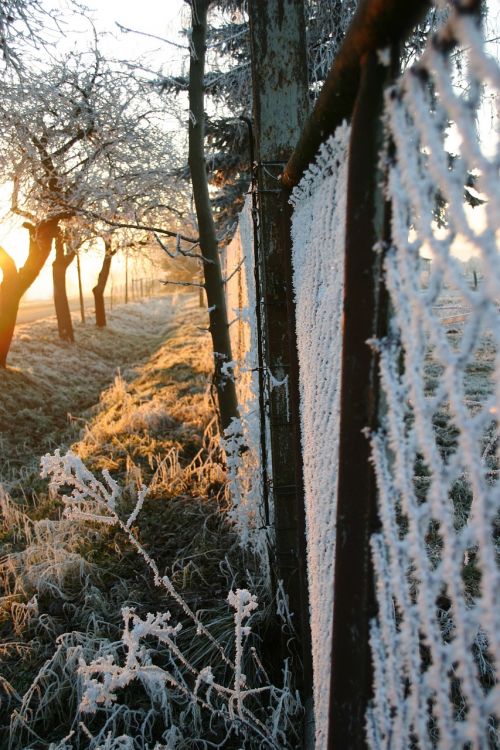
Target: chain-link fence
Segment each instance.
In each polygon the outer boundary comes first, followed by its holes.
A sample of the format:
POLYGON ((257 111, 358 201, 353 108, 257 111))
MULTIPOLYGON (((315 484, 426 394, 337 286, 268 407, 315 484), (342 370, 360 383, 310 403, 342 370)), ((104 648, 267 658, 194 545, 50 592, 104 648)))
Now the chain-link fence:
MULTIPOLYGON (((293 194, 292 233, 297 336, 300 371, 301 425, 317 748, 342 747, 336 716, 356 712, 338 686, 360 683, 362 742, 373 748, 498 748, 499 570, 498 414, 500 390, 500 214, 498 118, 482 105, 500 92, 500 73, 496 61, 486 55, 479 25, 478 3, 461 2, 443 13, 424 50, 401 76, 394 78, 395 51, 385 50, 364 66, 379 69, 380 96, 370 82, 360 86, 352 128, 345 122, 325 144, 293 194), (371 127, 377 147, 373 161, 363 155, 363 139, 371 127), (364 171, 372 171, 370 197, 360 199, 364 171), (365 97, 379 114, 368 120, 365 97), (365 259, 357 258, 362 242, 370 242, 365 259), (352 480, 358 474, 368 477, 364 484, 352 480), (369 286, 354 283, 363 276, 369 286)), ((255 290, 251 210, 246 206, 240 238, 227 251, 229 307, 235 311, 232 336, 236 366, 244 371, 244 414, 253 414, 253 469, 266 458, 257 436, 265 428, 256 373, 266 367, 257 359, 255 309, 261 301, 255 290)), ((257 492, 252 498, 250 519, 256 529, 270 521, 257 492)), ((265 391, 288 386, 265 374, 265 391)))

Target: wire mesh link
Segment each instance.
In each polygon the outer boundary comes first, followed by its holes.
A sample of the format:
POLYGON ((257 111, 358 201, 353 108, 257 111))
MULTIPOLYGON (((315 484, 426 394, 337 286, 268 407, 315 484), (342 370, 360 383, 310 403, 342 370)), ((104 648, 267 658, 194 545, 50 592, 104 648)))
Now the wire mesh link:
POLYGON ((485 85, 497 95, 500 89, 500 73, 495 62, 486 56, 475 17, 458 4, 428 44, 420 60, 408 69, 386 96, 386 129, 395 154, 388 168, 388 193, 392 206, 392 246, 385 257, 386 279, 393 309, 390 336, 374 344, 380 352, 380 374, 386 407, 379 432, 372 436, 373 458, 378 484, 381 530, 372 540, 379 615, 372 625, 371 642, 375 673, 373 702, 367 714, 368 741, 371 748, 496 748, 499 696, 494 677, 500 654, 500 614, 496 601, 499 592, 498 543, 499 498, 497 442, 500 371, 499 344, 500 258, 498 250, 500 208, 497 135, 481 133, 481 89, 485 85))

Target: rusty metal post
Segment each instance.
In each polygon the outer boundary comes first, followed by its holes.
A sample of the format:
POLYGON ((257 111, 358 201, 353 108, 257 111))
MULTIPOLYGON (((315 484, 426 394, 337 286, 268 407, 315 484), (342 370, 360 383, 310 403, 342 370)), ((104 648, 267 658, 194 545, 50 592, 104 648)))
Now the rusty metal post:
POLYGON ((296 328, 296 306, 293 285, 292 242, 291 232, 293 210, 289 201, 290 192, 284 188, 281 197, 281 219, 287 313, 289 330, 289 391, 290 419, 292 432, 291 439, 295 477, 296 513, 296 531, 295 542, 297 553, 297 582, 299 590, 301 609, 296 613, 297 625, 301 640, 302 668, 302 686, 306 704, 304 743, 306 750, 313 747, 314 723, 312 707, 312 688, 313 684, 312 663, 312 651, 307 561, 306 522, 303 458, 302 454, 300 380, 299 359, 296 328))
POLYGON ((369 53, 363 58, 361 80, 352 120, 347 197, 344 308, 336 543, 331 686, 328 748, 358 750, 365 747, 364 718, 372 687, 372 675, 369 642, 369 621, 376 614, 369 540, 377 525, 375 476, 370 459, 370 444, 364 429, 376 426, 378 407, 378 374, 375 356, 366 341, 381 332, 381 320, 385 318, 385 296, 381 284, 380 256, 374 250, 375 243, 384 238, 385 208, 379 163, 383 140, 382 124, 383 92, 389 70, 378 64, 375 53, 369 53))

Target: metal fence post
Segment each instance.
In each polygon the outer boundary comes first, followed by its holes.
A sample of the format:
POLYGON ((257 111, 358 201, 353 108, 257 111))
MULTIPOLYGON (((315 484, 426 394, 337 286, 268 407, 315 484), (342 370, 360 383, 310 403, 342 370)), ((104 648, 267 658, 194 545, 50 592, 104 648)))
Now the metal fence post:
POLYGON ((372 687, 371 661, 369 643, 369 621, 376 614, 369 540, 377 525, 375 477, 370 460, 370 444, 364 429, 376 426, 378 406, 378 375, 375 355, 366 341, 380 332, 379 320, 384 302, 381 286, 380 257, 374 250, 375 243, 384 237, 384 202, 379 161, 383 138, 381 118, 384 86, 388 76, 388 69, 379 64, 375 53, 368 53, 363 59, 360 85, 352 120, 347 196, 343 340, 335 571, 331 683, 328 748, 358 750, 365 747, 364 718, 372 687))

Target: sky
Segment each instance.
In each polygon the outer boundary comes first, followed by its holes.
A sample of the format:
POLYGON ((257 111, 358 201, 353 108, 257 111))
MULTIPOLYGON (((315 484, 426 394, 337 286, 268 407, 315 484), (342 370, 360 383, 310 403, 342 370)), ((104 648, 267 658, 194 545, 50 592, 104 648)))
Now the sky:
MULTIPOLYGON (((183 61, 188 61, 187 52, 175 45, 186 45, 185 39, 179 33, 188 8, 184 0, 97 0, 90 0, 87 4, 94 22, 102 51, 107 56, 128 60, 133 59, 156 68, 164 67, 172 71, 180 71, 183 61), (117 27, 116 22, 125 27, 164 38, 173 44, 169 44, 137 33, 123 33, 117 27)), ((11 219, 0 225, 0 243, 14 258, 19 268, 26 260, 28 248, 28 232, 20 227, 22 220, 11 219)), ((99 242, 95 251, 82 254, 81 264, 84 293, 89 296, 96 281, 102 259, 102 249, 99 242)), ((41 273, 24 297, 23 301, 48 298, 52 297, 52 276, 51 259, 49 259, 41 273)), ((91 40, 92 28, 88 22, 73 23, 66 27, 66 40, 58 39, 58 48, 65 44, 70 48, 76 45, 85 45, 85 39, 91 40)), ((124 283, 125 260, 118 254, 113 260, 110 282, 116 289, 124 283)), ((67 280, 68 296, 76 296, 78 292, 78 282, 76 262, 68 268, 67 280)), ((140 278, 148 275, 148 269, 139 262, 132 262, 129 270, 132 277, 140 278)), ((4 215, 8 209, 9 190, 0 188, 0 215, 4 215)), ((54 2, 46 1, 46 8, 56 7, 54 2)), ((57 7, 65 7, 65 0, 58 0, 57 7)), ((177 120, 171 120, 170 127, 178 127, 177 120)))
MULTIPOLYGON (((106 55, 120 59, 134 60, 154 69, 164 68, 170 72, 179 72, 189 62, 185 39, 180 33, 182 26, 187 24, 189 19, 189 8, 183 0, 87 0, 98 35, 101 48, 106 55), (117 23, 142 33, 124 33, 119 30, 117 23), (149 38, 148 34, 167 40, 149 38)), ((14 257, 19 267, 27 257, 28 239, 27 231, 16 227, 14 222, 0 224, 0 242, 14 257)), ((85 293, 89 295, 96 281, 101 261, 102 249, 83 255, 81 265, 85 293)), ((26 300, 52 297, 52 271, 50 260, 25 296, 26 300)), ((65 40, 58 40, 58 46, 85 45, 85 39, 91 38, 92 29, 87 21, 68 25, 65 40)), ((490 15, 487 36, 495 36, 494 29, 498 30, 498 21, 500 14, 500 0, 489 0, 490 15)), ((119 254, 114 258, 111 282, 116 288, 123 284, 124 260, 119 254)), ((78 289, 75 263, 68 270, 68 292, 70 296, 76 295, 78 289)), ((6 193, 0 188, 0 217, 7 210, 6 193)), ((62 9, 68 0, 45 0, 47 9, 56 5, 62 9)), ((132 275, 143 276, 145 271, 139 268, 131 271, 132 275)), ((498 47, 493 43, 488 52, 498 55, 498 47)), ((179 123, 173 119, 166 125, 176 129, 179 123)))

